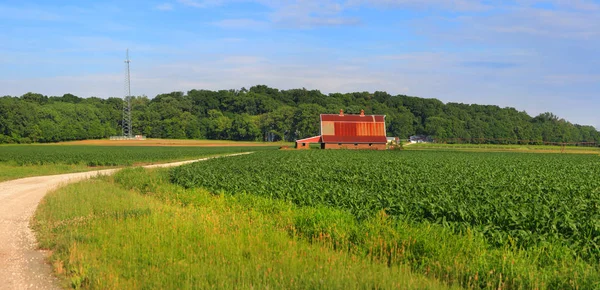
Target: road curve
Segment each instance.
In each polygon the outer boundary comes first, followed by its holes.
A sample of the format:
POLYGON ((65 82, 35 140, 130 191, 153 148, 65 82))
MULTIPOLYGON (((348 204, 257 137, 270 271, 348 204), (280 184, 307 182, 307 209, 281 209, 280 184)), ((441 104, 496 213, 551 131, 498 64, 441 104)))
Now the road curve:
MULTIPOLYGON (((30 177, 0 183, 0 289, 60 289, 58 281, 52 274, 51 268, 46 262, 46 253, 37 249, 35 237, 29 226, 30 221, 41 199, 50 191, 64 185, 99 175, 109 175, 121 169, 108 169, 95 171, 47 176, 30 177)), ((153 168, 172 167, 194 162, 206 160, 219 157, 210 157, 195 160, 143 166, 145 168, 153 168)), ((251 152, 219 156, 226 157, 247 154, 251 152)))

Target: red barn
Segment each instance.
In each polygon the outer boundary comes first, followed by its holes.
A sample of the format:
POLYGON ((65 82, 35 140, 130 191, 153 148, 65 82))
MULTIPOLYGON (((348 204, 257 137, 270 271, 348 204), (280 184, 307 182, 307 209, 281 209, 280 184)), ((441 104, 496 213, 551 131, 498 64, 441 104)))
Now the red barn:
POLYGON ((321 122, 320 127, 321 135, 296 141, 296 148, 301 149, 308 149, 310 143, 320 143, 322 149, 366 149, 385 150, 387 142, 385 120, 385 115, 365 115, 362 109, 360 115, 345 115, 341 109, 339 114, 321 114, 320 117, 321 122))

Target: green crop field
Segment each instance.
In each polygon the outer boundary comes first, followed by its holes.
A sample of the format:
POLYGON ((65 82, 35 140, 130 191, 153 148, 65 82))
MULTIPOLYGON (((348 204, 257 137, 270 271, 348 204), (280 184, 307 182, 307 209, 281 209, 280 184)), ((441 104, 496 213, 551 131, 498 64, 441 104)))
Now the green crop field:
MULTIPOLYGON (((311 242, 292 232, 306 233, 316 229, 312 222, 317 217, 327 216, 346 219, 351 223, 353 217, 337 210, 300 208, 274 200, 253 196, 246 196, 240 199, 229 196, 215 196, 204 190, 183 188, 169 183, 167 170, 148 170, 134 168, 120 171, 113 177, 102 177, 64 187, 46 196, 37 210, 34 225, 40 246, 52 250, 50 261, 57 276, 65 287, 92 289, 355 289, 449 289, 436 278, 412 272, 406 265, 389 265, 377 261, 383 256, 375 253, 369 256, 356 255, 335 247, 322 235, 320 240, 311 242)), ((372 234, 371 243, 375 246, 379 241, 372 234)))
POLYGON ((405 143, 405 149, 412 150, 432 150, 436 151, 447 150, 486 152, 517 152, 540 153, 562 153, 585 154, 600 154, 600 146, 591 144, 569 145, 564 146, 554 145, 537 145, 515 144, 454 144, 432 143, 405 143))
MULTIPOLYGON (((84 164, 90 166, 108 166, 131 165, 135 163, 149 163, 168 160, 180 160, 214 154, 232 153, 239 152, 248 151, 248 147, 180 147, 124 146, 120 147, 112 146, 71 146, 57 145, 55 146, 21 145, 15 146, 0 146, 0 162, 11 163, 18 165, 70 164, 84 164)), ((256 150, 274 149, 273 147, 259 147, 251 149, 256 150)))
POLYGON ((161 170, 126 169, 115 175, 68 186, 46 197, 36 215, 35 226, 41 246, 52 251, 51 263, 62 281, 73 287, 96 288, 209 288, 213 287, 302 288, 387 288, 425 289, 451 287, 478 289, 598 289, 600 282, 600 156, 587 154, 543 154, 417 150, 394 151, 260 150, 253 154, 212 160, 161 170))
POLYGON ((349 210, 359 219, 366 219, 381 210, 392 216, 417 221, 425 220, 462 230, 469 227, 485 234, 489 241, 501 246, 512 240, 519 245, 528 246, 551 241, 568 245, 585 257, 600 258, 600 177, 600 160, 599 156, 521 154, 509 153, 417 152, 318 151, 274 152, 188 165, 173 169, 171 178, 175 183, 188 187, 202 187, 214 192, 236 193, 242 191, 263 196, 287 200, 302 206, 325 205, 349 210))
MULTIPOLYGON (((368 220, 382 211, 397 221, 419 224, 437 224, 459 235, 470 234, 481 236, 490 247, 500 249, 511 248, 518 252, 523 251, 531 256, 531 264, 541 267, 555 266, 571 259, 582 261, 597 271, 600 257, 600 178, 600 157, 592 155, 578 155, 411 151, 370 152, 366 151, 314 151, 296 152, 283 151, 273 152, 260 152, 252 155, 188 165, 171 170, 171 181, 188 188, 205 188, 212 192, 232 194, 246 193, 283 200, 302 206, 323 206, 347 210, 359 221, 368 220)), ((583 275, 576 272, 569 275, 583 275)))
POLYGON ((94 170, 100 167, 110 167, 185 160, 215 155, 240 152, 275 149, 277 147, 185 147, 179 146, 175 147, 157 146, 87 146, 51 145, 2 145, 0 149, 0 181, 24 177, 94 170))

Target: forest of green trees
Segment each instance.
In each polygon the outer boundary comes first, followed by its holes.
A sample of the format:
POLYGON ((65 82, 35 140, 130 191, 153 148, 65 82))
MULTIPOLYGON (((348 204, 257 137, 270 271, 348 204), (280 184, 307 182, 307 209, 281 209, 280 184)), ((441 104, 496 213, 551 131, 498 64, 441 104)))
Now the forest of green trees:
MULTIPOLYGON (((317 90, 296 89, 280 90, 260 84, 249 89, 212 91, 206 90, 192 90, 186 93, 178 92, 159 95, 152 99, 145 97, 133 97, 133 132, 150 138, 205 139, 290 141, 319 134, 319 113, 337 113, 341 109, 348 113, 359 113, 363 108, 366 114, 386 114, 388 136, 397 136, 403 139, 415 134, 432 136, 445 142, 457 142, 456 138, 473 143, 524 143, 539 144, 545 142, 600 142, 600 133, 592 126, 584 126, 573 124, 550 113, 546 113, 533 117, 522 111, 490 105, 474 105, 455 103, 444 103, 436 99, 427 99, 401 95, 393 96, 384 92, 336 93, 326 95, 317 90)), ((49 97, 34 93, 28 93, 19 97, 6 96, 0 98, 0 143, 56 142, 60 141, 105 138, 121 134, 121 126, 123 101, 119 98, 82 98, 69 94, 58 97, 49 97)))

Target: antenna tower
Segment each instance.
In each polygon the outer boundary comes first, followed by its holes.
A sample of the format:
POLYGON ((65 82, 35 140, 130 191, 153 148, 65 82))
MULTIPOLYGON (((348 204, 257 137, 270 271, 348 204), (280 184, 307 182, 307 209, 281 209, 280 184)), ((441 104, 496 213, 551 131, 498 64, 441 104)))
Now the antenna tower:
POLYGON ((122 124, 123 136, 126 138, 133 138, 132 126, 132 122, 131 111, 132 111, 131 104, 131 99, 130 72, 130 63, 129 54, 127 48, 125 64, 126 68, 125 89, 124 105, 123 108, 123 119, 122 124))

